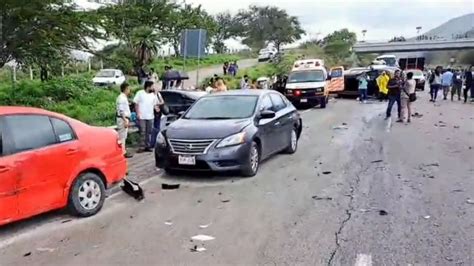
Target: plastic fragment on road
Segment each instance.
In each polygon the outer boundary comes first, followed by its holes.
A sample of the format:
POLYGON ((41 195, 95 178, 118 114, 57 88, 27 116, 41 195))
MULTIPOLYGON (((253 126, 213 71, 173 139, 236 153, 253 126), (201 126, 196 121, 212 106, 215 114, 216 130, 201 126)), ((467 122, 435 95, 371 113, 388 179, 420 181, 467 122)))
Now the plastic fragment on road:
POLYGON ((33 252, 28 252, 24 254, 23 257, 27 257, 31 255, 32 253, 33 252))
POLYGON ((335 126, 334 125, 333 130, 346 130, 349 128, 345 125, 341 125, 339 126, 335 126))
POLYGON ((72 219, 67 219, 65 220, 64 220, 60 223, 67 223, 72 221, 72 219))
POLYGON ((388 215, 388 213, 384 210, 380 210, 379 213, 379 215, 384 216, 388 215))
POLYGON ((199 224, 199 228, 204 229, 208 228, 212 223, 208 223, 210 224, 200 225, 199 224))
POLYGON ((426 219, 428 219, 432 218, 428 215, 427 215, 422 218, 426 219))
POLYGON ((164 224, 170 226, 174 224, 170 221, 166 221, 164 224))
POLYGON ((180 188, 180 184, 170 184, 162 183, 162 189, 165 190, 173 190, 178 189, 180 188))
POLYGON ((230 202, 230 199, 225 199, 220 201, 223 203, 226 203, 230 202))
POLYGON ((320 197, 316 195, 312 197, 314 200, 333 200, 333 198, 331 197, 320 197))
POLYGON ((379 163, 384 161, 380 159, 381 160, 375 160, 370 163, 379 163))
POLYGON ((469 198, 466 202, 469 204, 474 204, 474 200, 470 199, 469 198))
POLYGON ((192 240, 199 241, 207 241, 214 240, 215 238, 211 236, 205 235, 198 235, 191 237, 192 240))
POLYGON ((53 252, 56 250, 53 248, 37 248, 36 250, 40 252, 53 252))
POLYGON ((333 173, 330 171, 326 171, 322 172, 325 176, 326 175, 333 173))
POLYGON ((121 185, 121 189, 127 194, 131 196, 137 200, 140 201, 144 199, 144 192, 143 190, 138 183, 132 181, 127 179, 124 179, 122 184, 121 185))
POLYGON ((206 251, 206 248, 202 247, 193 246, 195 247, 191 248, 191 252, 201 252, 206 251))

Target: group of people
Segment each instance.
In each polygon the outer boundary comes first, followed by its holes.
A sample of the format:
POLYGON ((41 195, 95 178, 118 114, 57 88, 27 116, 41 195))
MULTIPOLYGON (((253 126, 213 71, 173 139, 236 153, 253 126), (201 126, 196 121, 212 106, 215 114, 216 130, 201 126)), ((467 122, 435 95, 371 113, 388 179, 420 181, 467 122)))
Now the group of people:
POLYGON ((461 100, 461 94, 463 94, 465 104, 468 100, 468 94, 470 90, 471 102, 474 102, 474 96, 473 67, 468 68, 464 73, 460 70, 455 70, 449 69, 443 70, 443 67, 439 66, 430 74, 429 78, 430 92, 431 97, 430 102, 436 102, 438 95, 438 93, 441 89, 443 92, 443 99, 446 100, 450 91, 451 93, 451 100, 453 101, 456 94, 459 101, 461 100), (465 86, 463 90, 463 81, 465 86))
POLYGON ((236 61, 232 61, 234 62, 225 62, 223 65, 223 72, 224 76, 226 75, 230 75, 234 77, 236 76, 239 68, 236 61))
MULTIPOLYGON (((161 125, 161 118, 163 109, 165 103, 157 87, 153 81, 148 80, 143 83, 143 88, 136 93, 133 99, 134 108, 137 116, 137 124, 140 134, 140 147, 138 152, 152 152, 155 145, 156 139, 160 131, 161 125)), ((123 152, 126 158, 133 157, 126 151, 126 142, 130 125, 132 118, 132 114, 129 101, 131 90, 128 83, 123 83, 120 87, 121 92, 116 101, 116 110, 117 130, 122 147, 123 152)))

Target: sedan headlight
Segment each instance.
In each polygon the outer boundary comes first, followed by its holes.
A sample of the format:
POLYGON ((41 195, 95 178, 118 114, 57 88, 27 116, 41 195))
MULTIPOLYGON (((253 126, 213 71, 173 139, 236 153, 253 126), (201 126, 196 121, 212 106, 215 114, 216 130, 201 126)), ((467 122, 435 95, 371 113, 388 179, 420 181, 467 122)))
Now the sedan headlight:
POLYGON ((163 134, 160 132, 157 136, 156 143, 161 146, 166 146, 166 140, 163 134))
POLYGON ((225 138, 219 142, 219 144, 215 147, 220 148, 237 145, 244 143, 245 139, 245 132, 240 132, 242 133, 238 133, 225 138))

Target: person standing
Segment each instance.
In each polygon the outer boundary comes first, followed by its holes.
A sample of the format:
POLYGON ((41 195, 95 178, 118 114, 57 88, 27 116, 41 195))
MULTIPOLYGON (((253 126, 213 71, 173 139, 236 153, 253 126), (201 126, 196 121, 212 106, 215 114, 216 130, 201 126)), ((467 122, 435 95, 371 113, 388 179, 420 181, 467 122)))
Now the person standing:
POLYGON ((397 122, 402 122, 401 117, 401 90, 402 82, 400 74, 400 70, 396 70, 394 74, 394 77, 390 79, 387 86, 388 88, 388 105, 386 113, 386 119, 390 118, 391 116, 391 111, 395 102, 397 103, 398 118, 397 122))
POLYGON ((431 97, 430 102, 436 102, 438 91, 440 89, 442 80, 442 73, 441 75, 442 68, 441 66, 437 66, 434 71, 430 77, 429 81, 430 85, 430 93, 431 97))
POLYGON ((444 100, 447 100, 447 96, 451 88, 453 81, 453 74, 450 69, 446 69, 448 70, 442 74, 441 79, 441 84, 442 84, 444 100))
POLYGON ((250 89, 249 79, 248 75, 244 75, 240 83, 240 87, 243 91, 245 89, 250 89))
POLYGON ((155 147, 158 134, 161 132, 161 119, 163 114, 166 115, 166 113, 164 113, 164 108, 165 103, 160 91, 155 89, 154 91, 156 94, 158 101, 158 105, 154 110, 154 118, 152 134, 151 133, 150 148, 151 148, 155 147))
POLYGON ((128 130, 130 123, 131 113, 130 106, 128 98, 131 91, 128 83, 124 83, 120 85, 121 94, 117 97, 116 102, 116 114, 117 130, 121 144, 123 153, 126 158, 131 158, 132 156, 127 153, 126 146, 126 142, 128 134, 128 130))
POLYGON ((466 103, 468 99, 468 92, 470 89, 471 93, 471 101, 474 101, 474 91, 473 72, 473 66, 470 66, 465 73, 465 87, 463 92, 464 96, 464 103, 466 103))
POLYGON ((146 81, 144 86, 144 90, 139 90, 134 98, 135 107, 140 128, 141 139, 140 148, 137 152, 151 152, 151 136, 153 128, 154 116, 155 110, 159 110, 158 104, 159 102, 157 95, 153 92, 153 83, 150 81, 146 81))
POLYGON ((387 85, 390 78, 386 71, 383 71, 381 75, 376 79, 379 90, 379 100, 382 101, 386 99, 387 98, 388 90, 387 85))
POLYGON ((407 122, 408 123, 412 122, 411 121, 411 106, 410 95, 414 94, 416 89, 416 82, 413 78, 413 72, 409 72, 406 77, 407 79, 403 88, 403 90, 401 93, 401 106, 402 104, 401 111, 401 116, 402 120, 407 122))
POLYGON ((367 97, 367 92, 368 86, 367 75, 364 73, 358 77, 359 85, 359 99, 361 103, 366 103, 367 97))
POLYGON ((223 65, 223 74, 224 76, 228 74, 229 67, 229 63, 227 62, 226 61, 223 65))
POLYGON ((461 94, 462 86, 463 83, 461 70, 458 70, 454 73, 453 78, 453 85, 451 93, 451 101, 455 100, 454 99, 454 95, 456 94, 458 95, 458 99, 460 102, 461 98, 461 94))
POLYGON ((214 92, 223 92, 227 91, 227 86, 225 84, 224 80, 220 78, 216 81, 216 89, 215 87, 214 92))

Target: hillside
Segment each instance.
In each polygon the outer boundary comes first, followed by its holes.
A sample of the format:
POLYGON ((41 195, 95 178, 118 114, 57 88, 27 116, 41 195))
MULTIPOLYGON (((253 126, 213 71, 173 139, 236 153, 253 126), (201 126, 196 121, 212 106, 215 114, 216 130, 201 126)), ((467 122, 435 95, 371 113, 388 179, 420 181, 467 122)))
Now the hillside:
POLYGON ((440 36, 438 37, 443 38, 450 39, 454 33, 454 35, 460 34, 464 34, 470 31, 471 33, 474 29, 474 12, 469 14, 454 18, 427 32, 423 35, 430 36, 440 36))

